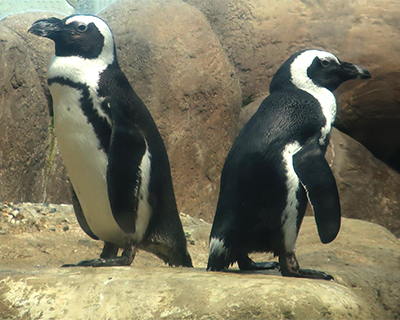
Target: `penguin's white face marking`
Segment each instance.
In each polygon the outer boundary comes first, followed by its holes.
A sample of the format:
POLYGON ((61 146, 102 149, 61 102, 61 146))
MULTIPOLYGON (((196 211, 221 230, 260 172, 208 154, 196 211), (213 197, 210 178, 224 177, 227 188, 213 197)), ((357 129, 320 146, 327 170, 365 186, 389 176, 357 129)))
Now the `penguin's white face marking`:
POLYGON ((297 218, 298 208, 297 192, 300 185, 300 181, 294 169, 293 164, 293 157, 301 148, 300 143, 296 141, 286 145, 282 153, 284 163, 286 172, 286 186, 288 192, 286 202, 286 206, 281 217, 282 227, 284 238, 285 247, 288 252, 294 252, 297 235, 297 218))
POLYGON ((328 52, 316 50, 309 50, 300 54, 292 63, 290 68, 291 76, 291 80, 294 85, 300 89, 305 91, 314 96, 320 104, 325 118, 326 118, 326 124, 321 130, 321 136, 319 140, 321 145, 325 144, 325 141, 331 130, 331 127, 335 119, 337 111, 337 106, 334 94, 326 88, 316 85, 308 75, 308 69, 317 57, 320 60, 322 65, 329 63, 334 63, 340 66, 340 61, 332 54, 328 52))
MULTIPOLYGON (((87 83, 91 86, 96 85, 100 74, 104 69, 114 61, 114 41, 112 33, 107 24, 102 20, 94 16, 80 15, 69 17, 65 22, 65 29, 68 29, 62 39, 67 38, 73 38, 77 32, 73 33, 69 29, 78 29, 82 26, 87 29, 89 25, 95 30, 91 32, 96 34, 104 40, 98 57, 92 58, 85 58, 79 54, 79 46, 74 52, 68 53, 63 52, 57 55, 57 52, 51 63, 48 75, 49 78, 63 76, 77 83, 87 83)), ((84 34, 79 34, 82 44, 91 40, 89 33, 86 37, 89 39, 86 39, 84 34)), ((55 36, 56 47, 59 40, 55 36)), ((58 33, 63 34, 63 29, 58 33)))
POLYGON ((340 66, 340 60, 332 54, 328 52, 317 50, 307 50, 300 54, 291 64, 290 69, 292 82, 299 88, 304 90, 308 88, 311 90, 316 86, 310 78, 307 72, 309 68, 316 58, 318 58, 323 66, 328 64, 332 62, 340 66))
POLYGON ((226 256, 227 252, 227 250, 224 243, 224 240, 222 239, 216 238, 214 237, 210 239, 210 250, 209 248, 210 255, 221 256, 226 256))
MULTIPOLYGON (((99 116, 105 118, 111 126, 111 118, 102 110, 101 105, 104 99, 98 96, 98 90, 100 75, 106 68, 110 64, 114 61, 114 42, 112 33, 107 24, 102 20, 94 16, 78 15, 70 18, 65 21, 65 27, 75 24, 78 31, 81 26, 87 28, 89 24, 93 23, 100 33, 104 38, 104 43, 100 55, 92 59, 84 58, 78 55, 66 56, 59 56, 55 55, 51 61, 47 73, 48 79, 52 79, 58 77, 64 78, 70 80, 75 83, 80 83, 86 85, 89 89, 90 96, 93 102, 94 108, 99 116)), ((56 103, 55 108, 57 107, 56 103)))

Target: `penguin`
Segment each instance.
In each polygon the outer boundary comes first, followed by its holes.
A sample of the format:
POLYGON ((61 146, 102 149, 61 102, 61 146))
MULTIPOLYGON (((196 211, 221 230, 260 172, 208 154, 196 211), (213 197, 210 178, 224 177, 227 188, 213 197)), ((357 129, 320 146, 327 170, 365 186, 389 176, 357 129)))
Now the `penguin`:
POLYGON ((329 52, 311 49, 298 52, 290 57, 277 71, 270 84, 270 95, 265 98, 256 112, 243 128, 236 139, 225 161, 221 175, 220 191, 215 215, 210 235, 208 264, 207 270, 222 271, 237 261, 240 270, 258 270, 279 268, 283 276, 332 280, 332 276, 321 271, 308 269, 300 269, 295 253, 295 244, 308 202, 312 205, 321 243, 328 243, 334 240, 340 230, 341 214, 339 197, 336 182, 325 156, 330 137, 331 127, 335 119, 337 108, 336 100, 333 91, 342 83, 351 79, 367 79, 372 76, 365 68, 342 61, 329 52), (254 252, 270 252, 279 257, 279 262, 255 262, 248 255, 254 252))
POLYGON ((162 138, 152 117, 145 105, 133 89, 118 64, 112 31, 104 20, 92 15, 72 15, 62 19, 53 17, 36 21, 27 32, 50 39, 55 42, 55 54, 48 67, 47 77, 53 103, 55 131, 61 153, 71 181, 73 204, 77 219, 84 232, 92 238, 104 241, 104 247, 99 259, 87 260, 63 266, 130 266, 139 248, 152 253, 171 266, 193 267, 187 248, 187 243, 177 209, 167 153, 162 138), (119 248, 123 249, 122 255, 118 256, 119 248))

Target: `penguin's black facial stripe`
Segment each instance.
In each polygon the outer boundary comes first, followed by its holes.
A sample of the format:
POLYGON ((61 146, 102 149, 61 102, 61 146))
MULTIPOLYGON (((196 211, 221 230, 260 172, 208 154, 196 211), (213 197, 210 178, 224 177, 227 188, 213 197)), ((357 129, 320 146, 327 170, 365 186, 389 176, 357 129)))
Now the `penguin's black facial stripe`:
POLYGON ((320 59, 321 58, 316 57, 308 69, 307 72, 308 77, 318 86, 323 86, 333 92, 343 81, 348 80, 343 78, 341 63, 337 60, 329 57, 320 59))
POLYGON ((65 24, 54 39, 56 46, 56 56, 78 56, 89 59, 95 59, 101 54, 104 43, 104 37, 93 22, 87 24, 75 21, 68 24, 65 24))
MULTIPOLYGON (((100 143, 99 149, 103 149, 107 154, 109 149, 111 133, 111 128, 106 119, 106 118, 100 116, 93 106, 93 102, 90 96, 89 89, 87 85, 80 83, 76 83, 70 80, 63 77, 56 77, 48 80, 49 87, 52 83, 56 83, 74 88, 81 92, 82 96, 79 102, 82 110, 88 121, 92 125, 96 135, 100 143)), ((103 111, 109 116, 111 116, 109 109, 102 107, 103 111)))
POLYGON ((310 67, 308 68, 307 73, 309 77, 316 85, 321 86, 333 91, 342 83, 348 80, 359 78, 360 79, 366 79, 370 77, 369 72, 363 68, 350 63, 340 61, 329 57, 325 58, 321 58, 316 57, 310 67))

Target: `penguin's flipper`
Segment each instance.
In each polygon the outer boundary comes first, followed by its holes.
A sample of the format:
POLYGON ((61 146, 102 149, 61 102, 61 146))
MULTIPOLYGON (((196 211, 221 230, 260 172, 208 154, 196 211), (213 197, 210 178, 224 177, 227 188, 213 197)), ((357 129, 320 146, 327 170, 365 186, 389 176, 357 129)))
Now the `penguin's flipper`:
POLYGON ((114 218, 117 223, 122 230, 127 233, 135 233, 136 229, 135 224, 139 202, 138 193, 141 181, 141 170, 140 166, 146 151, 146 142, 139 128, 130 124, 119 123, 114 121, 108 153, 107 182, 108 192, 110 204, 114 218))
POLYGON ((308 198, 312 205, 320 239, 322 243, 328 243, 334 240, 339 231, 341 222, 341 213, 339 196, 335 179, 322 151, 319 145, 317 137, 308 140, 304 145, 293 157, 293 165, 297 175, 307 192, 308 198))

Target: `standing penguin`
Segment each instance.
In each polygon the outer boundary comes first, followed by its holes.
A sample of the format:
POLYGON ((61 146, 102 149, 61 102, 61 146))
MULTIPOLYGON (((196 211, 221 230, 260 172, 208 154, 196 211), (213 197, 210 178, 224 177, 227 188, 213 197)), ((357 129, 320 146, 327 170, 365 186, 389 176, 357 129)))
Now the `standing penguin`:
POLYGON ((244 127, 234 143, 228 155, 222 172, 219 198, 215 217, 210 236, 210 250, 207 270, 220 271, 237 262, 241 270, 271 269, 279 266, 283 276, 288 276, 331 280, 332 276, 320 271, 300 268, 295 255, 295 245, 300 226, 309 200, 313 208, 320 239, 324 244, 333 241, 339 232, 341 216, 339 197, 335 179, 325 158, 325 153, 329 142, 331 127, 336 115, 337 107, 335 98, 332 92, 343 82, 352 79, 364 79, 371 78, 369 72, 361 67, 341 61, 331 53, 317 50, 305 50, 291 56, 279 69, 274 76, 270 85, 270 94, 262 103, 258 110, 244 127), (279 257, 279 264, 275 262, 256 263, 249 258, 248 254, 253 252, 272 252, 279 257))
POLYGON ((78 262, 77 266, 106 266, 131 265, 138 248, 151 252, 170 265, 192 267, 191 259, 187 249, 186 241, 176 205, 167 153, 158 129, 145 105, 133 90, 118 64, 113 36, 109 27, 101 18, 89 15, 73 15, 62 19, 52 18, 36 21, 28 31, 33 34, 51 39, 55 42, 55 54, 48 68, 48 82, 53 100, 55 130, 59 145, 73 188, 73 204, 79 224, 90 237, 103 240, 105 244, 99 259, 78 262), (119 248, 123 248, 122 256, 117 256, 119 248))

